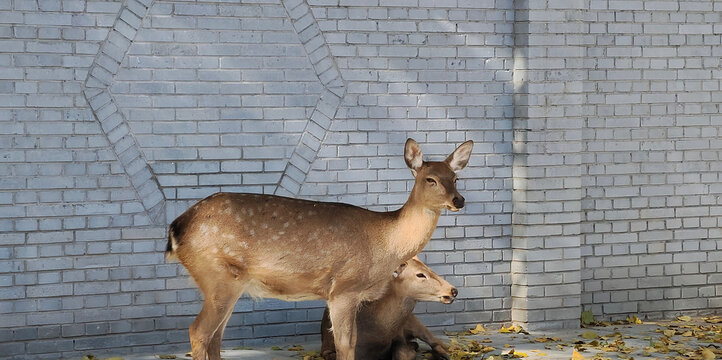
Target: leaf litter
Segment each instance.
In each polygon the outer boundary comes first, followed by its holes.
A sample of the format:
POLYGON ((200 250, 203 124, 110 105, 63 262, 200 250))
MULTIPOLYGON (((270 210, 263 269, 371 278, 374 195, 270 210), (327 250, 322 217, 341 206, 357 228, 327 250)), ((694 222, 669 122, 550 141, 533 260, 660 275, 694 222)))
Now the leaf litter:
POLYGON ((502 326, 498 331, 498 335, 480 325, 466 331, 446 333, 450 340, 450 359, 455 360, 486 359, 491 360, 506 360, 516 358, 543 359, 547 357, 554 358, 601 360, 612 359, 630 360, 648 358, 671 360, 709 360, 722 359, 722 316, 693 317, 685 315, 679 316, 672 320, 660 321, 643 320, 634 314, 618 321, 597 321, 590 311, 580 317, 581 327, 588 328, 571 336, 551 336, 542 332, 527 336, 528 332, 519 326, 502 326), (522 346, 524 352, 518 351, 517 346, 522 346))

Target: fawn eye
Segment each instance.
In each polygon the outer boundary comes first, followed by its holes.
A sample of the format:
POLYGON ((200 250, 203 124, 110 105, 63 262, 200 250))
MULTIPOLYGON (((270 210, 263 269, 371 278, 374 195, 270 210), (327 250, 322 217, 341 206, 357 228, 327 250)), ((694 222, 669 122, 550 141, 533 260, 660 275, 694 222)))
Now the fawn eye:
POLYGON ((418 273, 415 275, 419 278, 426 278, 426 275, 422 273, 418 273))
POLYGON ((426 182, 431 185, 433 186, 437 184, 436 180, 433 180, 435 179, 428 177, 430 178, 426 178, 426 182))

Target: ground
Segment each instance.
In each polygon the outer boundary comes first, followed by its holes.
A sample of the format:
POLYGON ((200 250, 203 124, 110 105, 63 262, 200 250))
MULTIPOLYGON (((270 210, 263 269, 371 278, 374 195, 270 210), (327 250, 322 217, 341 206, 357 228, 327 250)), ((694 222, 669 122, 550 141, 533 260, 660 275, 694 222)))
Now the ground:
MULTIPOLYGON (((634 317, 613 324, 596 322, 590 318, 586 327, 574 330, 558 330, 529 333, 518 327, 487 329, 480 325, 467 332, 436 334, 451 346, 452 360, 464 360, 479 359, 498 360, 518 358, 533 359, 596 359, 693 359, 710 360, 722 357, 722 317, 691 318, 687 316, 680 316, 673 320, 666 321, 644 322, 634 317)), ((227 360, 317 360, 320 343, 306 344, 290 344, 264 348, 226 348, 221 356, 227 360)), ((191 359, 184 353, 172 354, 152 354, 123 357, 124 360, 178 359, 191 359)), ((417 359, 425 359, 430 355, 424 352, 427 347, 422 346, 417 359)))

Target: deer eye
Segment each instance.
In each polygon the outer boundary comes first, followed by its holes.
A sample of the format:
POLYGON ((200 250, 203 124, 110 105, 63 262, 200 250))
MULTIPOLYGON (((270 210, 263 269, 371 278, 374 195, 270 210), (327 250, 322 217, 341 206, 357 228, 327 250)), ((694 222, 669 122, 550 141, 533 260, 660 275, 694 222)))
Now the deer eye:
POLYGON ((433 180, 435 179, 428 177, 430 178, 426 178, 426 182, 431 185, 433 186, 437 184, 436 180, 433 180))
POLYGON ((422 273, 418 273, 415 275, 419 278, 426 278, 426 275, 422 273))

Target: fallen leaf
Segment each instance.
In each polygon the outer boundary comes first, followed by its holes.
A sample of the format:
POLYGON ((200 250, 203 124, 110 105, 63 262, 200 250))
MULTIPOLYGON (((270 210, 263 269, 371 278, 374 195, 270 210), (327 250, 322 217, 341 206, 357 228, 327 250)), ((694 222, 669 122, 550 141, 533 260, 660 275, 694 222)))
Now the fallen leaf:
POLYGON ((514 358, 524 358, 528 356, 526 353, 520 352, 514 352, 513 355, 514 358))
POLYGON ((83 356, 81 360, 94 360, 97 358, 92 354, 85 354, 87 355, 83 356))
POLYGON ((665 336, 670 337, 674 336, 675 334, 675 330, 670 329, 668 330, 664 330, 663 333, 665 336))
POLYGON ((596 333, 592 331, 585 331, 585 332, 581 334, 581 337, 585 339, 595 339, 599 338, 599 335, 596 333))
POLYGON ((627 318, 627 322, 631 324, 641 324, 643 323, 636 315, 632 315, 627 318))
POLYGON ((593 312, 590 310, 586 310, 588 311, 583 311, 581 314, 581 321, 583 325, 590 325, 595 323, 593 312))
POLYGON ((187 353, 183 355, 186 357, 191 357, 192 359, 192 354, 191 352, 187 352, 187 353))
POLYGON ((535 338, 534 341, 539 343, 554 342, 561 341, 561 338, 555 337, 537 337, 539 338, 535 338))
POLYGON ((156 356, 161 359, 176 359, 177 357, 176 355, 161 354, 156 356))
POLYGON ((499 333, 515 333, 530 334, 520 326, 518 325, 511 325, 508 327, 503 327, 503 325, 499 331, 499 333))
POLYGON ((486 331, 484 327, 480 324, 477 324, 475 328, 469 330, 470 333, 475 335, 481 333, 485 333, 486 331))
POLYGON ((574 360, 578 360, 585 359, 585 357, 575 349, 574 348, 573 353, 571 359, 574 360))
POLYGON ((689 316, 680 316, 676 317, 676 320, 680 321, 687 322, 691 321, 691 317, 689 316))
POLYGON ((270 348, 272 349, 271 350, 277 351, 279 350, 283 350, 278 346, 274 346, 270 348))
POLYGON ((303 346, 299 345, 295 345, 287 349, 289 351, 302 351, 304 350, 303 346))
POLYGON ((514 354, 514 348, 510 348, 510 349, 503 351, 502 351, 501 355, 504 356, 510 356, 514 354))

